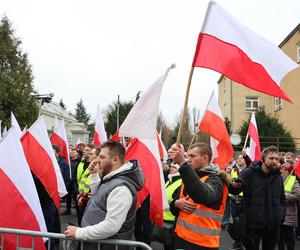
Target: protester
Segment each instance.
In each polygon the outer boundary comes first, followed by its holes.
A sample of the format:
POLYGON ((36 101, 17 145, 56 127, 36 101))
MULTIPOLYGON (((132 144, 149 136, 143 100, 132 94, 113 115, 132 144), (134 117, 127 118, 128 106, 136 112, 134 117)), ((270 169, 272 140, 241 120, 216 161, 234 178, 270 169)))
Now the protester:
POLYGON ((77 217, 78 221, 78 225, 80 225, 83 213, 83 210, 79 207, 78 202, 80 198, 82 200, 82 204, 86 203, 88 198, 84 196, 84 182, 82 179, 84 178, 83 174, 89 166, 90 164, 90 154, 91 150, 95 147, 93 144, 87 144, 84 149, 82 159, 77 168, 77 176, 76 174, 78 189, 78 193, 79 193, 77 197, 76 208, 77 217), (82 183, 82 185, 79 184, 82 183))
POLYGON ((228 176, 224 171, 218 172, 218 166, 211 164, 212 152, 210 146, 204 143, 195 143, 188 151, 188 162, 185 161, 184 152, 181 148, 174 146, 172 147, 173 162, 181 165, 179 172, 183 182, 179 199, 175 199, 171 204, 171 212, 176 216, 178 216, 175 230, 176 234, 175 241, 175 249, 219 249, 220 243, 221 222, 226 204, 228 176))
MULTIPOLYGON (((252 161, 251 160, 247 155, 246 155, 245 150, 237 155, 235 164, 233 166, 230 174, 232 179, 234 180, 238 179, 240 175, 246 167, 250 165, 252 161)), ((235 195, 229 194, 230 200, 231 209, 231 213, 233 220, 234 221, 238 221, 240 217, 243 209, 243 194, 242 192, 237 195, 235 195)), ((242 244, 242 242, 235 241, 230 249, 231 250, 241 250, 243 249, 242 244)))
MULTIPOLYGON (((163 244, 165 250, 170 250, 174 248, 174 236, 175 216, 170 212, 170 208, 166 209, 163 214, 164 223, 163 228, 159 228, 161 227, 157 225, 154 225, 152 234, 153 240, 155 240, 163 244)), ((168 180, 165 185, 166 189, 166 194, 169 205, 174 199, 174 198, 179 196, 181 188, 182 181, 178 170, 180 166, 177 164, 171 164, 170 167, 170 172, 168 176, 168 180)))
POLYGON ((295 248, 294 228, 296 227, 297 223, 297 201, 300 201, 300 189, 299 184, 294 175, 291 175, 291 171, 287 168, 282 167, 281 171, 284 182, 284 186, 286 198, 286 214, 285 219, 283 223, 280 227, 280 237, 278 245, 278 250, 285 250, 285 245, 287 248, 287 250, 294 250, 295 248))
MULTIPOLYGON (((137 161, 129 162, 125 162, 125 148, 118 142, 108 141, 101 145, 100 160, 100 164, 91 164, 95 167, 91 171, 91 183, 92 195, 87 206, 82 219, 81 228, 72 226, 68 226, 65 232, 66 237, 84 240, 115 239, 132 240, 135 218, 137 197, 137 192, 144 186, 144 179, 142 171, 137 161), (101 176, 100 180, 99 172, 101 176)), ((98 249, 96 244, 92 243, 84 243, 84 249, 98 249)), ((119 249, 128 249, 125 247, 119 247, 119 249)), ((100 249, 110 249, 104 247, 100 249)), ((98 160, 93 161, 97 163, 98 160)))
POLYGON ((78 152, 79 151, 75 148, 72 148, 70 151, 71 172, 71 178, 70 189, 69 191, 74 201, 75 203, 78 192, 77 175, 77 169, 79 164, 81 160, 79 157, 78 152))
MULTIPOLYGON (((61 150, 59 146, 54 144, 53 143, 52 147, 54 151, 55 156, 58 162, 65 185, 67 190, 68 191, 70 190, 71 177, 70 174, 70 167, 67 162, 67 160, 63 157, 61 155, 61 150)), ((71 213, 71 207, 72 195, 68 192, 68 194, 64 197, 66 201, 66 210, 61 214, 64 215, 70 215, 71 213)))
POLYGON ((246 221, 244 221, 245 231, 245 237, 243 242, 246 249, 258 250, 261 239, 262 241, 262 248, 265 250, 270 250, 275 249, 279 239, 279 235, 280 223, 283 222, 285 214, 285 195, 283 181, 280 171, 277 167, 279 159, 278 150, 275 146, 271 146, 264 149, 262 153, 262 161, 255 161, 248 167, 244 169, 240 175, 241 182, 233 181, 230 186, 230 192, 235 195, 238 195, 242 191, 245 207, 246 221))

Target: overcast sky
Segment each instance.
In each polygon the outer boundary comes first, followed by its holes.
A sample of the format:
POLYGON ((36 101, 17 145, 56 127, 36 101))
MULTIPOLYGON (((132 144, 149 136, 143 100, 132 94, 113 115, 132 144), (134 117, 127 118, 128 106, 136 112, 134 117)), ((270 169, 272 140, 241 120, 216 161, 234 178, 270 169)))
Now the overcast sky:
MULTIPOLYGON (((207 6, 208 0, 112 0, 108 1, 100 0, 53 0, 49 1, 33 0, 0 0, 0 16, 7 15, 16 31, 15 35, 22 40, 22 48, 24 52, 28 53, 34 76, 34 85, 40 94, 53 92, 55 102, 62 98, 69 111, 74 111, 77 102, 81 97, 90 113, 95 116, 97 103, 104 108, 120 95, 121 100, 133 100, 137 92, 146 90, 165 70, 170 64, 174 63, 178 66, 171 71, 163 89, 160 107, 168 123, 172 125, 183 106, 186 84, 198 36, 207 6)), ((251 29, 277 45, 300 23, 300 0, 218 0, 217 2, 231 14, 251 29)), ((217 81, 221 75, 210 70, 197 68, 194 73, 190 97, 189 106, 198 108, 203 111, 213 90, 217 91, 217 81)))

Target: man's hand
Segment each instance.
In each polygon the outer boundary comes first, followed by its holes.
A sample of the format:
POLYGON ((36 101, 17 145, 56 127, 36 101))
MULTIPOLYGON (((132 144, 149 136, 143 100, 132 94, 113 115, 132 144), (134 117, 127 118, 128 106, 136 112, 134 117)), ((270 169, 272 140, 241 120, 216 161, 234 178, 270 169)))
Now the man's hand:
POLYGON ((72 226, 67 226, 67 228, 64 233, 67 238, 74 238, 75 240, 75 236, 77 228, 78 227, 72 226))
POLYGON ((176 207, 183 211, 187 213, 194 213, 192 212, 196 209, 196 205, 186 200, 190 197, 188 196, 185 197, 180 199, 179 199, 175 201, 175 207, 176 207))
POLYGON ((98 172, 100 167, 99 166, 100 163, 100 159, 97 158, 95 159, 90 163, 88 169, 91 171, 89 172, 93 174, 98 172))
POLYGON ((179 147, 175 146, 177 145, 172 145, 171 150, 170 148, 169 153, 173 160, 173 163, 177 164, 181 165, 180 166, 186 162, 184 154, 184 150, 179 147))

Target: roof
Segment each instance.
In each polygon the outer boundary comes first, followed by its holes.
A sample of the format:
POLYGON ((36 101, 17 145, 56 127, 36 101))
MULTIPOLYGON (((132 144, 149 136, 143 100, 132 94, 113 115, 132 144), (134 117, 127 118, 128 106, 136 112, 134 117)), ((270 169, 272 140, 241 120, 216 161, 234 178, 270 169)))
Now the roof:
POLYGON ((54 117, 55 115, 58 116, 60 118, 64 118, 64 119, 69 121, 71 122, 78 123, 78 122, 74 116, 66 110, 61 107, 58 103, 51 101, 53 102, 48 103, 44 103, 42 106, 42 114, 44 110, 45 111, 48 113, 51 113, 54 117))
POLYGON ((290 33, 279 45, 280 49, 295 33, 300 29, 300 22, 290 33))

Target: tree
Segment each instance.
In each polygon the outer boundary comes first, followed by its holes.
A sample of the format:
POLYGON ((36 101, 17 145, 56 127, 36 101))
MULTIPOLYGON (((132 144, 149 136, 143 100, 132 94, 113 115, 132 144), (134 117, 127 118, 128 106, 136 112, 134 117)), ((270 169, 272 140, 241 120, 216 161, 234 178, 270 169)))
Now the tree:
POLYGON ((67 109, 66 105, 64 103, 62 97, 59 102, 59 104, 65 111, 67 109))
POLYGON ((106 131, 108 135, 113 135, 117 130, 117 116, 118 104, 119 106, 119 126, 121 126, 121 125, 127 116, 134 104, 132 101, 125 101, 118 103, 118 101, 114 101, 114 102, 108 105, 104 113, 105 113, 106 120, 105 125, 106 131))
POLYGON ((167 149, 168 148, 172 145, 172 140, 173 132, 172 130, 167 124, 161 111, 158 116, 157 123, 157 129, 158 133, 161 133, 161 138, 163 142, 167 149))
MULTIPOLYGON (((285 151, 285 152, 289 151, 294 152, 295 150, 295 143, 292 137, 290 132, 284 126, 276 117, 273 117, 266 113, 264 107, 260 107, 256 114, 256 119, 260 140, 260 144, 262 149, 268 146, 273 145, 277 146, 280 151, 285 151)), ((245 138, 247 133, 251 116, 250 115, 248 120, 244 121, 243 122, 238 132, 242 138, 245 138)), ((240 145, 240 150, 244 143, 244 141, 240 145)))
POLYGON ((31 66, 28 61, 27 54, 22 52, 21 47, 21 41, 14 36, 14 32, 7 17, 3 17, 0 22, 0 120, 2 120, 2 126, 10 126, 10 113, 12 110, 21 127, 29 126, 37 119, 38 113, 38 108, 36 100, 30 94, 34 92, 33 83, 33 78, 31 66))
MULTIPOLYGON (((188 110, 186 115, 186 119, 184 121, 182 133, 181 142, 185 147, 186 148, 188 148, 193 136, 192 137, 191 120, 191 115, 189 110, 188 110)), ((183 113, 182 111, 181 114, 177 117, 176 121, 176 125, 174 129, 172 139, 172 143, 175 143, 176 141, 181 121, 183 113)))
POLYGON ((88 125, 90 118, 90 114, 88 114, 81 98, 77 104, 76 103, 75 113, 74 115, 76 119, 80 122, 85 123, 83 124, 88 125))

